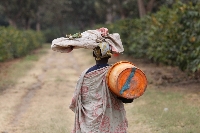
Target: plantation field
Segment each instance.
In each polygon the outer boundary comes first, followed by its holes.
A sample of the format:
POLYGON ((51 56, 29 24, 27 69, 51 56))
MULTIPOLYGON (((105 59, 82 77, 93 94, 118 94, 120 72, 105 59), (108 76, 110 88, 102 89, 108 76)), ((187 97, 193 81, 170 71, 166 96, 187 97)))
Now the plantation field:
MULTIPOLYGON (((0 133, 68 133, 72 130, 74 119, 74 114, 68 107, 70 104, 76 82, 79 76, 83 70, 95 64, 95 62, 92 56, 92 51, 80 49, 81 50, 75 50, 68 54, 55 52, 50 49, 50 45, 44 45, 44 47, 23 58, 9 61, 4 63, 0 63, 0 133)), ((109 63, 111 64, 121 60, 127 60, 132 62, 144 71, 148 80, 148 86, 144 95, 137 99, 136 98, 132 104, 125 104, 129 124, 128 133, 196 133, 200 132, 200 83, 199 79, 191 79, 186 73, 182 72, 177 68, 166 66, 157 66, 145 60, 133 59, 122 55, 117 57, 113 56, 109 63)))

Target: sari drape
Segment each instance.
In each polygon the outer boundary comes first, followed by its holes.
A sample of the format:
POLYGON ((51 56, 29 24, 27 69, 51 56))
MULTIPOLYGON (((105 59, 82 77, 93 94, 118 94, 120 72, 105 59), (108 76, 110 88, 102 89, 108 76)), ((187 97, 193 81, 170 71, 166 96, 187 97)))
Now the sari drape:
POLYGON ((109 89, 106 83, 106 74, 109 68, 109 66, 108 66, 86 73, 87 69, 81 75, 78 81, 70 107, 71 110, 75 113, 75 117, 74 128, 72 132, 73 133, 126 133, 127 127, 128 127, 128 123, 126 118, 126 114, 123 103, 118 99, 116 97, 109 89))

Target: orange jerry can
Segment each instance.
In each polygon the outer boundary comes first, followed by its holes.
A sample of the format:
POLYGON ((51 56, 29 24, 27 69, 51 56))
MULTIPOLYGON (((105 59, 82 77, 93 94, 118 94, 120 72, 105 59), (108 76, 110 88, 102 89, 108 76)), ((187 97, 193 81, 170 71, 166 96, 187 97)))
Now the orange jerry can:
POLYGON ((145 92, 147 85, 147 79, 144 73, 145 72, 143 72, 133 64, 131 62, 125 61, 120 61, 111 66, 108 71, 106 77, 107 84, 110 90, 117 96, 129 99, 137 98, 141 96, 145 92))

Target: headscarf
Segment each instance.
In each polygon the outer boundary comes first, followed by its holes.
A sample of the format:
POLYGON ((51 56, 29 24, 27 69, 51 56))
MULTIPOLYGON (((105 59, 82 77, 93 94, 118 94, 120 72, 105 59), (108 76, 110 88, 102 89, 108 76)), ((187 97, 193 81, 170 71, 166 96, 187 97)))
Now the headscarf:
POLYGON ((101 60, 101 58, 110 57, 111 57, 112 53, 112 50, 109 44, 105 42, 100 43, 97 47, 96 46, 93 50, 93 52, 95 56, 96 60, 101 60))

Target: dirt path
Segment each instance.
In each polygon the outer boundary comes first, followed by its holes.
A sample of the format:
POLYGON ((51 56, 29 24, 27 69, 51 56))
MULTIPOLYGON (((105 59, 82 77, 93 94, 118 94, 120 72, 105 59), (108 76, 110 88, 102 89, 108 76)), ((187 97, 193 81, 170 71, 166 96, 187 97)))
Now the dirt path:
POLYGON ((71 131, 73 124, 74 115, 72 111, 68 108, 73 94, 73 90, 76 84, 78 77, 83 70, 88 67, 93 63, 92 58, 89 53, 78 50, 69 54, 63 54, 56 52, 51 51, 53 50, 48 50, 48 53, 44 56, 37 62, 34 64, 34 68, 29 71, 24 77, 18 79, 17 84, 13 87, 4 91, 2 95, 0 95, 0 133, 55 133, 55 131, 61 133, 67 133, 71 131), (82 58, 87 56, 90 58, 82 58))
MULTIPOLYGON (((23 77, 17 80, 16 85, 4 91, 0 96, 0 133, 69 133, 73 126, 74 118, 74 114, 68 107, 70 103, 73 94, 77 79, 83 70, 94 64, 93 58, 91 55, 91 51, 80 49, 82 50, 76 50, 68 54, 63 54, 58 52, 54 52, 50 48, 47 53, 42 57, 41 57, 39 61, 35 62, 34 67, 23 77)), ((149 85, 154 86, 164 84, 168 82, 175 83, 179 79, 183 80, 183 85, 177 87, 177 85, 169 87, 174 90, 185 87, 184 80, 180 76, 182 75, 175 73, 179 71, 170 67, 166 67, 165 69, 150 64, 146 65, 146 62, 143 62, 135 60, 134 63, 136 63, 138 67, 142 68, 146 74, 149 81, 149 85)), ((151 129, 149 125, 144 124, 135 122, 133 126, 129 128, 129 132, 142 133, 150 132, 151 129)), ((133 104, 129 105, 125 105, 127 112, 127 116, 133 116, 132 112, 128 111, 135 105, 133 104)), ((134 119, 128 117, 128 122, 137 121, 141 116, 134 116, 134 119)), ((119 60, 123 60, 123 58, 116 57, 109 62, 113 63, 119 60)), ((193 98, 197 101, 198 94, 192 93, 193 98)), ((191 88, 194 88, 194 93, 198 88, 199 84, 195 86, 191 86, 191 88)), ((198 102, 200 103, 200 99, 198 102)))

